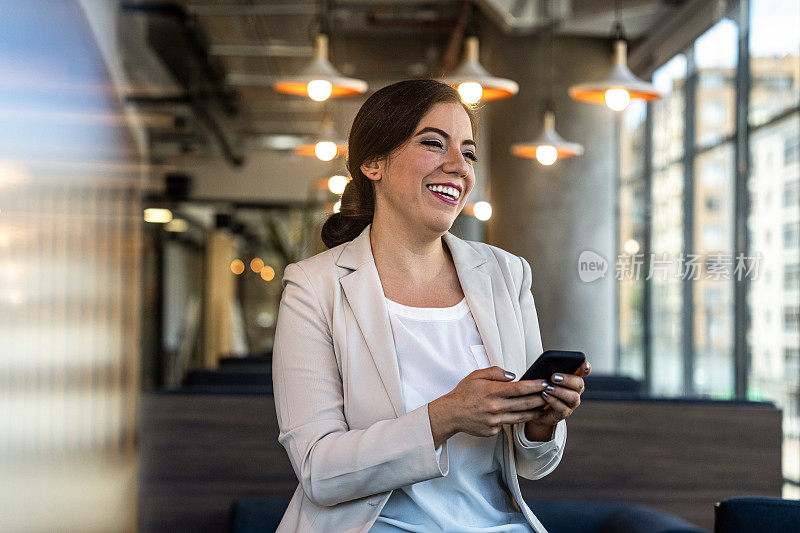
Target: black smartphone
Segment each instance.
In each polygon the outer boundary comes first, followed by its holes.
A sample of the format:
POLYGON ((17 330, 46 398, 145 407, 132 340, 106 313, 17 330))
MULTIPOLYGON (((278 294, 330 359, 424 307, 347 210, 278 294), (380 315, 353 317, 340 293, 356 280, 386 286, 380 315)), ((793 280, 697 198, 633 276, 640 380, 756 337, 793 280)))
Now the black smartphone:
POLYGON ((541 379, 549 381, 553 373, 570 374, 575 374, 586 360, 585 354, 577 351, 547 350, 539 356, 523 375, 519 380, 534 380, 541 379))

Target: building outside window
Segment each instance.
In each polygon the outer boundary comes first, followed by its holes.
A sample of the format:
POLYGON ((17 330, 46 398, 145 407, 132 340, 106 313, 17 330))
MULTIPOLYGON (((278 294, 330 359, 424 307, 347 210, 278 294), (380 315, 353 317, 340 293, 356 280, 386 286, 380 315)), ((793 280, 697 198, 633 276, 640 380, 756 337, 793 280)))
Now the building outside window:
POLYGON ((652 80, 667 96, 648 105, 632 105, 620 118, 619 254, 652 258, 649 280, 646 261, 639 279, 619 279, 618 372, 642 379, 653 395, 674 396, 682 395, 775 402, 784 412, 784 497, 800 497, 800 263, 800 3, 795 0, 750 0, 731 12, 653 72, 652 80), (672 262, 673 276, 658 276, 654 267, 662 258, 672 262), (744 294, 744 312, 736 312, 737 294, 744 294), (736 350, 745 351, 747 364, 737 363, 736 350), (737 234, 736 220, 746 220, 746 229, 737 234), (745 341, 737 345, 737 331, 745 331, 745 341), (746 190, 747 199, 737 199, 736 190, 746 190), (686 265, 697 263, 696 276, 686 265))

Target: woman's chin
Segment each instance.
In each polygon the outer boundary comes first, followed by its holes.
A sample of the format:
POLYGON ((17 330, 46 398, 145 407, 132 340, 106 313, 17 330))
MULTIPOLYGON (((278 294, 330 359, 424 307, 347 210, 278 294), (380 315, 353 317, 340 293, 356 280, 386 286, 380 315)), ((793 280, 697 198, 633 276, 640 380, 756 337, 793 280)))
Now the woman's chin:
POLYGON ((435 233, 442 234, 450 230, 454 222, 454 217, 445 217, 441 215, 432 219, 426 224, 431 231, 435 233))

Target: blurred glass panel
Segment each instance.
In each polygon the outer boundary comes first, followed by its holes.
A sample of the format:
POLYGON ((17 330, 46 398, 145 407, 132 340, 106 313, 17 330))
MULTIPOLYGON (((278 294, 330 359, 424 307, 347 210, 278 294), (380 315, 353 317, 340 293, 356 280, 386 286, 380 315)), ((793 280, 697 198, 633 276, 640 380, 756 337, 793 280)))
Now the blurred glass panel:
POLYGON ((671 270, 684 247, 682 235, 683 229, 683 164, 676 163, 663 170, 654 172, 652 194, 652 231, 651 248, 653 265, 648 273, 652 288, 651 310, 653 369, 652 375, 653 393, 661 395, 680 395, 683 391, 683 361, 681 345, 682 328, 681 321, 683 303, 681 291, 682 280, 671 270), (656 269, 655 262, 667 266, 665 270, 656 269))
POLYGON ((109 77, 109 68, 88 24, 88 11, 74 2, 2 2, 0 25, 0 230, 0 469, 3 473, 0 495, 5 510, 0 516, 0 531, 134 531, 136 522, 138 374, 140 351, 141 198, 144 173, 143 154, 131 119, 109 77))
POLYGON ((751 135, 751 173, 748 185, 751 197, 751 211, 748 223, 750 242, 749 255, 761 254, 763 258, 757 276, 751 276, 748 304, 751 326, 748 337, 752 357, 749 372, 748 398, 754 400, 768 400, 776 402, 784 411, 784 478, 800 482, 800 419, 798 415, 798 385, 800 381, 800 331, 797 324, 800 314, 800 292, 798 288, 798 265, 800 261, 798 250, 800 199, 798 184, 800 169, 796 147, 800 138, 800 114, 793 114, 787 118, 758 130, 751 135))
POLYGON ((750 39, 749 43, 751 80, 749 121, 751 125, 760 125, 787 110, 800 105, 800 3, 796 0, 750 0, 750 39))
POLYGON ((723 19, 696 40, 694 50, 697 76, 695 136, 697 146, 710 146, 733 134, 735 130, 736 69, 738 56, 738 26, 729 19, 723 19))
POLYGON ((661 169, 683 157, 684 130, 685 116, 685 103, 684 88, 687 71, 687 61, 685 55, 679 54, 653 73, 653 84, 668 95, 663 98, 652 103, 653 123, 653 166, 657 169, 661 169))
POLYGON ((620 124, 620 164, 621 186, 619 200, 620 217, 619 256, 628 267, 623 267, 619 272, 619 329, 620 373, 642 379, 644 375, 643 323, 644 318, 643 299, 644 275, 634 275, 633 265, 641 262, 644 241, 645 221, 644 213, 646 201, 643 175, 645 159, 646 116, 647 106, 643 101, 634 100, 624 112, 620 124), (627 268, 627 274, 622 273, 627 268))
POLYGON ((644 375, 644 333, 643 329, 644 313, 643 301, 644 277, 641 272, 645 226, 644 209, 645 211, 644 178, 623 180, 620 192, 620 246, 619 255, 630 275, 619 275, 619 323, 620 373, 642 379, 644 375), (635 264, 640 264, 637 274, 635 264))
POLYGON ((693 382, 696 393, 720 399, 728 399, 734 397, 733 314, 734 271, 737 265, 733 251, 734 233, 734 152, 732 143, 726 143, 698 156, 695 161, 694 237, 693 256, 702 266, 694 273, 688 267, 688 262, 684 263, 685 278, 692 279, 694 306, 694 361, 693 382))
POLYGON ((641 100, 633 100, 623 113, 620 128, 620 174, 623 179, 639 177, 644 173, 646 115, 647 107, 645 102, 641 100))

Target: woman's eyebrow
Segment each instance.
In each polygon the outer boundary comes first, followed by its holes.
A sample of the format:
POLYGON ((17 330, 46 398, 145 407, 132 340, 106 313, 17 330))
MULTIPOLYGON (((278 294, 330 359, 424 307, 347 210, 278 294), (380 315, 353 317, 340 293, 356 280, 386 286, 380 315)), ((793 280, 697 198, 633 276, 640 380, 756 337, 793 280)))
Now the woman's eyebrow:
MULTIPOLYGON (((433 127, 425 127, 415 134, 415 137, 428 132, 432 132, 436 133, 449 140, 451 136, 444 131, 440 129, 433 127)), ((467 139, 461 144, 469 144, 477 148, 476 144, 472 139, 467 139)))

